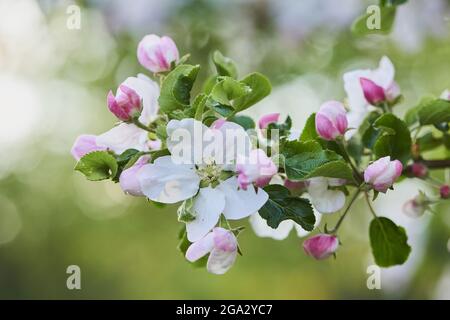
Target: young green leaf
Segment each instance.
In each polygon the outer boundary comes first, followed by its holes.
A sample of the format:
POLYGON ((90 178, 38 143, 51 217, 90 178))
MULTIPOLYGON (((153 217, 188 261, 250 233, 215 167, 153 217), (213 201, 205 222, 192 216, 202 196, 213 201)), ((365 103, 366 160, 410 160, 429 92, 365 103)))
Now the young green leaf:
POLYGON ((221 76, 228 76, 233 78, 236 79, 238 73, 236 65, 234 61, 230 58, 223 56, 220 52, 216 50, 213 54, 213 61, 217 70, 217 73, 221 76))
POLYGON ((217 102, 224 105, 230 106, 234 106, 233 101, 238 98, 243 96, 250 92, 250 87, 241 82, 229 77, 222 77, 219 81, 213 88, 210 94, 211 98, 217 102))
POLYGON ((114 156, 106 151, 95 151, 90 153, 89 153, 82 157, 75 166, 75 170, 79 171, 85 175, 87 179, 93 181, 97 181, 106 179, 114 177, 116 174, 118 169, 118 165, 114 156))
POLYGON ((270 94, 271 90, 271 85, 268 79, 263 75, 259 73, 250 74, 240 81, 242 83, 249 87, 250 89, 246 94, 236 99, 235 100, 233 106, 237 111, 242 111, 246 109, 255 104, 270 94))
POLYGON ((300 137, 300 141, 316 140, 319 137, 315 126, 315 118, 316 114, 314 113, 312 114, 311 114, 307 120, 303 130, 300 137))
POLYGON ((162 112, 170 114, 171 112, 189 107, 190 101, 190 92, 198 73, 200 67, 191 65, 179 65, 167 75, 161 86, 161 92, 158 100, 160 108, 162 112))
POLYGON ((309 200, 297 197, 291 196, 289 191, 286 187, 279 185, 269 185, 263 189, 268 193, 269 197, 268 201, 265 204, 259 211, 260 216, 266 220, 268 225, 273 228, 277 228, 282 221, 290 219, 301 225, 303 229, 309 231, 313 230, 315 222, 315 218, 313 210, 309 200))
POLYGON ((379 158, 389 156, 393 159, 399 159, 404 165, 411 158, 411 143, 412 145, 411 135, 406 123, 392 114, 384 114, 373 123, 373 127, 376 129, 377 138, 373 146, 373 150, 378 159, 379 158))
POLYGON ((253 129, 255 128, 255 124, 254 120, 250 117, 242 115, 238 115, 240 116, 234 116, 228 119, 228 121, 236 123, 243 127, 246 130, 253 129))
POLYGON ((429 101, 422 106, 418 111, 417 115, 419 121, 421 125, 437 125, 441 123, 445 123, 450 122, 450 101, 445 100, 441 99, 434 99, 436 100, 429 101))
POLYGON ((373 218, 369 229, 370 241, 375 261, 380 267, 386 267, 403 264, 407 259, 410 253, 411 249, 407 242, 407 236, 404 228, 398 226, 388 218, 383 217, 373 218))

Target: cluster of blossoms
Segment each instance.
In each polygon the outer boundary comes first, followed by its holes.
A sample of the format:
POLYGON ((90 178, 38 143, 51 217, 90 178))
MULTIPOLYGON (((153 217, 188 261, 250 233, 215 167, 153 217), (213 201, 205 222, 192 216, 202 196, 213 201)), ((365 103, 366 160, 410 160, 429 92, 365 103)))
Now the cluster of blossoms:
MULTIPOLYGON (((146 197, 151 202, 167 204, 179 203, 178 219, 183 225, 179 247, 188 261, 206 265, 208 272, 222 275, 233 265, 240 250, 237 238, 243 227, 231 227, 230 221, 248 218, 257 236, 285 239, 293 228, 301 238, 319 226, 321 216, 342 212, 335 227, 307 239, 303 244, 305 252, 316 259, 324 259, 335 254, 339 247, 338 230, 353 203, 363 192, 369 204, 368 192, 372 192, 374 197, 387 192, 401 175, 425 179, 429 176, 427 163, 414 148, 420 142, 412 141, 408 125, 392 114, 392 109, 401 99, 399 86, 394 80, 394 68, 388 57, 383 57, 377 70, 357 70, 344 74, 344 85, 347 95, 346 102, 329 101, 322 104, 317 113, 310 116, 302 133, 292 129, 290 117, 282 122, 278 113, 267 114, 259 119, 257 127, 252 119, 239 113, 255 104, 270 93, 270 82, 262 75, 254 72, 238 81, 236 64, 216 51, 213 57, 217 72, 192 100, 190 94, 200 66, 187 64, 188 55, 181 57, 175 44, 171 38, 146 35, 138 45, 137 57, 140 64, 158 78, 161 85, 142 74, 128 78, 119 85, 115 95, 111 90, 107 95, 107 106, 120 122, 110 130, 100 135, 80 135, 72 146, 72 154, 78 162, 76 168, 90 180, 110 179, 118 183, 125 193, 137 197, 146 197), (347 202, 348 189, 356 190, 347 202)), ((371 245, 377 264, 385 266, 404 263, 410 251, 403 229, 386 218, 379 218, 375 216, 370 228, 371 245), (384 231, 384 224, 388 224, 391 234, 383 239, 376 233, 384 231), (401 241, 393 246, 394 254, 382 251, 393 244, 378 241, 401 241)), ((405 213, 416 218, 437 201, 422 193, 405 205, 405 213)), ((441 185, 439 199, 449 199, 450 193, 448 185, 441 185)), ((418 113, 411 116, 410 125, 425 125, 418 113)), ((447 101, 450 95, 446 92, 442 98, 437 102, 447 101)), ((441 125, 441 118, 432 124, 441 125)))

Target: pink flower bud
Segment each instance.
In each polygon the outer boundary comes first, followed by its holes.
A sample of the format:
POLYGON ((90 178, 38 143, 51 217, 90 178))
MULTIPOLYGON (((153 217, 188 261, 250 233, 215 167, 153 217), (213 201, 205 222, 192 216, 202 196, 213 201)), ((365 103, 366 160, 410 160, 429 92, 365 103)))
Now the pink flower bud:
POLYGON ((444 185, 440 187, 440 195, 442 199, 449 199, 450 197, 450 186, 448 185, 444 185))
POLYGON ((241 188, 246 190, 249 184, 255 183, 255 185, 259 187, 263 187, 269 183, 273 175, 277 173, 278 169, 271 159, 267 156, 263 150, 259 149, 251 150, 249 157, 238 157, 236 167, 236 171, 238 174, 238 182, 241 188))
POLYGON ((198 260, 209 253, 207 268, 208 272, 215 274, 223 274, 230 269, 232 265, 233 265, 237 255, 238 242, 234 234, 229 230, 220 227, 216 227, 204 237, 191 245, 186 252, 186 259, 191 262, 194 262, 198 260))
POLYGON ((404 203, 403 208, 403 213, 408 216, 412 218, 417 218, 423 215, 428 208, 428 206, 430 202, 426 195, 422 193, 420 193, 420 194, 404 203))
POLYGON ((321 105, 319 110, 316 115, 315 120, 316 130, 320 137, 326 140, 335 140, 336 138, 345 134, 348 124, 347 120, 346 111, 342 103, 335 101, 328 101, 321 105))
POLYGON ((95 151, 103 151, 107 149, 106 147, 97 145, 96 142, 96 136, 94 135, 82 135, 78 136, 71 149, 71 153, 74 158, 78 161, 81 158, 88 153, 95 151))
POLYGON ((109 110, 119 119, 126 122, 131 121, 133 117, 138 117, 142 109, 141 98, 136 92, 136 91, 125 85, 120 85, 115 97, 111 90, 108 94, 107 101, 109 110))
POLYGON ((379 159, 368 166, 364 172, 364 179, 366 183, 371 185, 377 191, 385 193, 387 189, 391 187, 395 180, 401 175, 403 168, 402 163, 397 160, 391 161, 389 156, 379 159))
POLYGON ((133 196, 145 196, 142 192, 138 177, 138 173, 141 168, 150 161, 148 156, 141 156, 138 160, 134 165, 127 169, 122 172, 119 178, 119 182, 120 186, 124 193, 129 194, 133 196))
POLYGON ((160 37, 156 35, 152 34, 150 35, 146 35, 140 42, 138 46, 137 52, 137 56, 140 63, 143 66, 154 73, 169 71, 171 67, 171 63, 179 61, 179 53, 177 48, 174 42, 171 38, 166 36, 160 37))
POLYGON ((278 113, 271 113, 265 115, 260 118, 258 124, 260 129, 266 129, 269 124, 273 123, 277 123, 279 120, 280 114, 278 113))
POLYGON ((383 87, 382 87, 378 85, 370 79, 360 77, 360 82, 363 92, 364 96, 368 103, 372 105, 376 105, 382 102, 386 101, 386 96, 383 87))
POLYGON ((414 176, 418 178, 423 178, 427 176, 428 174, 428 168, 423 164, 418 162, 411 164, 411 171, 413 175, 414 176))
POLYGON ((304 250, 306 254, 311 256, 318 260, 321 260, 327 258, 336 252, 338 248, 339 244, 338 238, 334 235, 324 234, 319 234, 304 241, 303 246, 304 250))

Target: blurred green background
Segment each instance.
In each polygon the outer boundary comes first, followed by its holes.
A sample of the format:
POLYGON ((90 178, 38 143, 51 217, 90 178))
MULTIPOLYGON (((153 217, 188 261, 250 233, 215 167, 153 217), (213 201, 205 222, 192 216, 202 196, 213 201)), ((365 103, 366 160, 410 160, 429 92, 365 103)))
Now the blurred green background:
MULTIPOLYGON (((179 227, 175 207, 155 208, 143 199, 124 196, 118 185, 101 182, 89 182, 73 169, 75 162, 68 152, 76 136, 82 133, 99 134, 109 129, 116 121, 106 108, 106 93, 126 78, 145 71, 137 62, 135 54, 138 41, 146 34, 153 33, 174 37, 181 54, 191 52, 191 62, 202 64, 201 81, 212 71, 209 55, 215 48, 239 62, 241 75, 256 70, 266 74, 274 85, 273 94, 248 112, 256 117, 269 111, 292 115, 296 127, 301 128, 309 114, 317 110, 321 102, 331 99, 344 100, 342 74, 350 69, 375 67, 382 55, 388 55, 396 67, 396 78, 406 98, 395 112, 400 115, 426 93, 437 95, 450 86, 450 2, 445 0, 411 0, 399 9, 392 35, 356 38, 349 32, 351 22, 375 1, 293 0, 200 0, 68 1, 2 0, 0 26, 0 145, 3 151, 0 157, 0 298, 40 299, 79 299, 83 298, 128 299, 227 299, 308 299, 405 298, 450 299, 450 206, 436 208, 436 213, 415 220, 402 215, 402 203, 416 194, 418 188, 431 192, 428 186, 412 180, 399 184, 396 191, 379 197, 375 206, 380 214, 389 216, 407 229, 413 249, 410 259, 404 266, 382 270, 382 290, 369 290, 366 285, 368 266, 372 264, 367 234, 369 214, 363 201, 359 201, 343 226, 341 236, 342 245, 335 260, 315 262, 302 252, 300 240, 293 232, 285 242, 256 237, 246 221, 247 229, 239 238, 244 255, 226 275, 216 276, 190 266, 176 248, 179 227), (68 290, 66 268, 73 264, 81 267, 82 290, 68 290), (67 29, 68 7, 74 3, 81 9, 81 29, 67 29)), ((337 217, 328 215, 321 221, 333 222, 337 217)), ((435 172, 435 178, 443 180, 445 172, 435 172)), ((442 149, 432 156, 448 156, 442 149)))

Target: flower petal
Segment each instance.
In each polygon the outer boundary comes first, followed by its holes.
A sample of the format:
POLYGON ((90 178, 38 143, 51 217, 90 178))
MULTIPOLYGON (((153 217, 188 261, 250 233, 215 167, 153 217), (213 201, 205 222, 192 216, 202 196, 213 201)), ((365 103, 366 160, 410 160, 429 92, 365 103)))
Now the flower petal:
POLYGON ((200 180, 192 166, 186 165, 182 165, 173 163, 170 156, 166 156, 156 159, 154 163, 145 165, 139 170, 139 180, 143 194, 147 196, 151 200, 164 203, 174 203, 193 197, 198 191, 200 180))
POLYGON ((231 268, 234 263, 237 256, 237 251, 225 251, 218 249, 213 249, 210 254, 207 264, 207 268, 208 272, 215 274, 223 274, 227 272, 231 268))
POLYGON ((201 188, 197 196, 195 197, 193 209, 196 215, 194 220, 186 223, 187 236, 189 241, 193 242, 198 240, 205 236, 216 224, 225 206, 225 199, 224 195, 220 190, 209 187, 205 188, 201 188))
POLYGON ((96 137, 96 144, 99 145, 104 146, 118 154, 123 152, 128 149, 132 148, 140 151, 144 151, 148 150, 147 141, 147 132, 137 127, 133 124, 121 123, 108 131, 96 137))
POLYGON ((308 192, 311 198, 311 201, 316 210, 323 214, 333 213, 339 211, 345 204, 345 196, 343 192, 339 190, 328 190, 328 182, 327 178, 321 177, 309 179, 308 188, 308 192))
POLYGON ((185 256, 188 261, 193 262, 194 262, 201 258, 210 252, 214 247, 214 234, 211 232, 201 239, 191 244, 186 252, 185 256))
POLYGON ((225 207, 223 213, 227 219, 235 220, 244 218, 256 212, 265 204, 268 199, 268 194, 262 189, 258 188, 256 193, 253 187, 246 190, 239 189, 237 179, 236 177, 232 177, 220 183, 217 189, 222 191, 225 196, 225 207))

